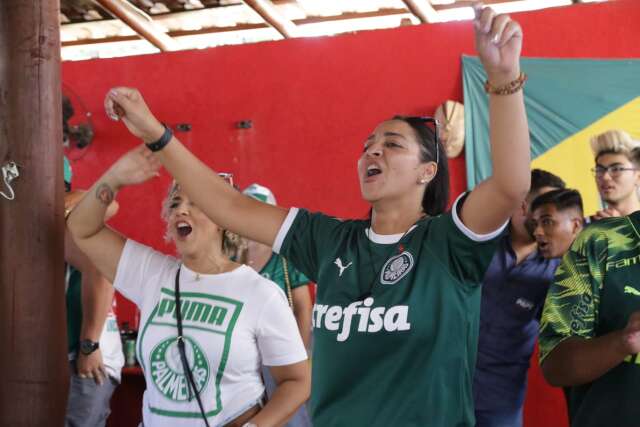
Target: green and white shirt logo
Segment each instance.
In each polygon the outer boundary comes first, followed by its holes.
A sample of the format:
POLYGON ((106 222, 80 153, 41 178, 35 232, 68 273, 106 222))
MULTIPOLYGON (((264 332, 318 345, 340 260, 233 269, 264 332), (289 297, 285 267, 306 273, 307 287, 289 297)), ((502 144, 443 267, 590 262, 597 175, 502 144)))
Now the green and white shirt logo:
MULTIPOLYGON (((220 382, 227 364, 233 331, 243 306, 242 302, 220 296, 195 292, 181 292, 181 308, 187 361, 204 404, 207 416, 215 416, 223 410, 220 392, 220 382)), ((144 327, 138 345, 138 352, 144 348, 151 349, 147 356, 143 353, 143 368, 148 371, 154 387, 167 401, 160 407, 150 403, 151 412, 165 416, 190 418, 200 414, 189 399, 188 379, 182 367, 176 336, 177 329, 174 291, 162 287, 160 298, 144 327), (172 333, 167 333, 168 328, 172 333)))
POLYGON ((414 264, 414 259, 410 252, 406 251, 398 255, 391 257, 384 265, 381 272, 380 283, 388 285, 392 285, 400 281, 412 268, 414 264))
MULTIPOLYGON (((186 401, 193 395, 189 391, 189 381, 182 365, 176 338, 168 338, 156 345, 151 354, 151 375, 154 384, 163 395, 172 401, 186 401)), ((202 349, 191 338, 185 337, 185 347, 188 364, 193 376, 198 393, 202 393, 210 377, 209 363, 202 349)))

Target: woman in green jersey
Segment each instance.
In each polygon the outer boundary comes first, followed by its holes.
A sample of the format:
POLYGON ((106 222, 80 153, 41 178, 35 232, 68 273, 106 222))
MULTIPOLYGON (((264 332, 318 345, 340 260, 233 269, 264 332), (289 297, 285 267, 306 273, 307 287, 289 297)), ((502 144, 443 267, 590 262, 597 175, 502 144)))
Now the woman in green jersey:
POLYGON ((446 159, 428 120, 401 117, 381 122, 365 140, 358 167, 362 197, 371 204, 371 219, 343 221, 301 209, 283 209, 242 196, 228 186, 192 154, 152 115, 138 91, 126 87, 110 90, 105 102, 107 112, 113 119, 121 119, 132 133, 142 139, 206 215, 223 227, 274 248, 319 286, 312 317, 314 332, 313 372, 311 410, 315 426, 470 426, 474 425, 471 385, 476 352, 480 297, 479 284, 493 253, 495 239, 528 192, 530 172, 529 139, 522 90, 525 77, 518 68, 523 35, 518 24, 505 15, 496 15, 490 8, 478 9, 475 22, 476 47, 487 76, 493 175, 458 200, 450 213, 444 213, 448 191, 446 159))

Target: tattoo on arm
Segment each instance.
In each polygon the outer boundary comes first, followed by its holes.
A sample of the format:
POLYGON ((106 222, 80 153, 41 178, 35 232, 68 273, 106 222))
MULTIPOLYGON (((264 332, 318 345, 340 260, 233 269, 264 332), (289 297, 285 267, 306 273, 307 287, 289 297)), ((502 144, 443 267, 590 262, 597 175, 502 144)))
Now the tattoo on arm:
POLYGON ((106 183, 102 183, 97 187, 96 192, 96 197, 103 205, 108 206, 113 201, 114 197, 114 193, 110 186, 106 183))

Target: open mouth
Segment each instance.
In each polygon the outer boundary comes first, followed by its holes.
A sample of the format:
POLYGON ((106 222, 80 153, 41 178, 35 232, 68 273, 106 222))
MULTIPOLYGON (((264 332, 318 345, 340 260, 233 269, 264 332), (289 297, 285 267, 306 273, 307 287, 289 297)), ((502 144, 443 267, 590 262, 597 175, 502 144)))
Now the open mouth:
POLYGON ((180 237, 185 237, 189 235, 192 231, 192 227, 187 223, 185 222, 179 222, 176 226, 177 232, 180 237))
POLYGON ((367 177, 371 177, 382 173, 381 169, 377 166, 375 165, 371 165, 367 168, 366 175, 367 177))
POLYGON ((539 241, 537 242, 539 250, 543 252, 548 250, 550 246, 548 242, 539 241))

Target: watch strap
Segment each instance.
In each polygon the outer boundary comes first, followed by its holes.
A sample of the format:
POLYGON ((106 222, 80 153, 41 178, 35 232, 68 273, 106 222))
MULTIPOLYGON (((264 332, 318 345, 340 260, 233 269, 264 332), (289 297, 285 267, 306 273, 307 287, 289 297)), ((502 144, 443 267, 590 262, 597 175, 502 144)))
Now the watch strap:
POLYGON ((159 151, 165 147, 171 140, 173 136, 173 131, 167 126, 163 123, 164 128, 164 132, 159 139, 155 141, 150 143, 146 143, 146 146, 153 152, 159 151))

